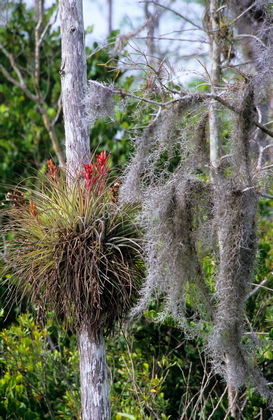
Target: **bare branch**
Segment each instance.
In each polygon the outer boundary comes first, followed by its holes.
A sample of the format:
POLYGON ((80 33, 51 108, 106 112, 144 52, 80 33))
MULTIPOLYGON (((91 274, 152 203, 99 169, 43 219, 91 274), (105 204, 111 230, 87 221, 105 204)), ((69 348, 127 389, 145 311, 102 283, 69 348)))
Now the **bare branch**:
POLYGON ((177 16, 184 20, 185 21, 189 23, 194 27, 202 31, 203 33, 204 29, 204 28, 198 25, 188 18, 178 12, 177 12, 169 7, 158 3, 158 2, 151 0, 147 0, 149 1, 140 1, 140 3, 150 3, 155 4, 155 5, 173 13, 177 16))
POLYGON ((40 111, 43 119, 44 124, 49 134, 52 144, 53 148, 58 160, 61 167, 65 167, 65 160, 62 152, 60 146, 54 127, 54 124, 51 122, 46 109, 43 105, 40 105, 39 108, 40 111))
MULTIPOLYGON (((17 75, 19 80, 19 85, 22 89, 25 88, 26 88, 25 85, 23 77, 19 69, 15 63, 15 60, 12 54, 11 54, 6 50, 2 44, 1 42, 0 45, 0 49, 8 59, 13 69, 16 73, 17 75)), ((3 67, 1 64, 1 71, 3 67)), ((18 82, 16 82, 17 86, 18 84, 17 84, 18 82)))
POLYGON ((53 26, 57 20, 58 14, 58 8, 57 11, 56 10, 54 18, 50 21, 49 20, 45 27, 40 36, 39 41, 40 45, 42 43, 44 39, 47 32, 48 32, 49 28, 53 26))
POLYGON ((272 288, 265 287, 264 285, 267 283, 268 279, 266 277, 261 283, 257 284, 251 283, 251 285, 256 286, 246 297, 246 300, 250 297, 256 293, 262 288, 270 291, 271 292, 273 291, 272 288))
POLYGON ((255 40, 261 44, 265 49, 266 47, 266 46, 262 40, 256 36, 251 34, 238 34, 234 39, 235 41, 239 39, 240 38, 251 38, 255 40))
MULTIPOLYGON (((203 40, 202 41, 197 39, 176 38, 174 38, 161 36, 159 37, 154 37, 154 39, 159 40, 178 41, 190 43, 198 43, 202 42, 203 43, 207 43, 207 41, 203 40)), ((137 40, 146 40, 150 37, 146 36, 142 36, 144 37, 136 37, 137 40)), ((190 54, 186 55, 182 55, 182 57, 188 57, 193 55, 193 54, 190 54)), ((194 54, 195 55, 208 55, 204 53, 199 53, 201 54, 194 54)), ((180 56, 181 58, 181 55, 180 56)))
POLYGON ((262 131, 268 135, 273 138, 273 131, 268 129, 264 125, 259 123, 260 122, 254 121, 253 123, 262 131))
POLYGON ((258 4, 258 1, 256 1, 253 3, 247 8, 239 15, 231 22, 231 26, 232 26, 242 17, 246 14, 254 7, 258 4))
POLYGON ((41 95, 40 94, 39 86, 40 72, 40 47, 41 43, 39 41, 40 34, 40 30, 42 23, 42 0, 38 0, 37 9, 38 20, 37 24, 35 28, 35 43, 34 64, 34 84, 37 97, 40 99, 41 95))
MULTIPOLYGON (((4 66, 0 64, 0 69, 5 77, 6 77, 6 79, 16 86, 23 90, 27 97, 36 103, 38 103, 38 100, 36 96, 31 93, 24 83, 23 79, 22 82, 22 83, 13 78, 10 74, 4 67, 4 66)), ((16 65, 15 69, 16 68, 19 72, 19 70, 16 65)), ((1 46, 0 44, 0 48, 1 50, 1 46)))
POLYGON ((62 110, 62 96, 60 93, 58 100, 58 108, 55 116, 53 120, 52 121, 52 126, 56 126, 55 125, 58 120, 60 116, 60 114, 62 110))

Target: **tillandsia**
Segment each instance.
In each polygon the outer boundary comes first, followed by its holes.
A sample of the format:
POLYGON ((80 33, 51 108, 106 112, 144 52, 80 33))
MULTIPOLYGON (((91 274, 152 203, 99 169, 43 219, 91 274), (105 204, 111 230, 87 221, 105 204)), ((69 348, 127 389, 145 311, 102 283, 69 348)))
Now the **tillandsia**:
MULTIPOLYGON (((227 122, 228 138, 223 138, 217 152, 217 165, 212 164, 211 156, 212 146, 209 128, 211 120, 203 104, 186 102, 184 107, 173 104, 157 113, 155 118, 135 137, 135 154, 127 167, 122 184, 122 200, 134 200, 142 205, 138 219, 144 234, 144 246, 147 275, 140 294, 141 298, 132 311, 133 316, 138 316, 156 300, 158 307, 157 320, 164 320, 173 317, 189 337, 201 335, 215 371, 224 377, 229 387, 237 391, 246 386, 254 386, 263 397, 272 397, 270 388, 253 363, 258 354, 257 340, 251 328, 246 325, 246 302, 255 273, 258 244, 257 222, 258 216, 258 205, 262 183, 257 182, 256 157, 251 150, 256 133, 254 125, 257 88, 255 78, 250 78, 240 86, 240 97, 229 91, 228 98, 236 111, 228 114, 227 122)), ((224 110, 220 105, 217 112, 220 117, 224 110)), ((263 151, 258 161, 263 162, 263 151)))
POLYGON ((67 183, 63 172, 58 169, 50 159, 48 163, 48 170, 38 189, 19 186, 7 196, 9 203, 3 211, 3 224, 0 231, 4 238, 3 251, 6 263, 5 274, 5 282, 9 285, 10 292, 16 290, 18 297, 27 296, 31 302, 46 305, 64 319, 71 320, 77 329, 85 321, 96 327, 110 329, 116 321, 121 321, 128 311, 137 297, 144 273, 141 251, 141 233, 135 222, 137 207, 130 204, 120 205, 118 201, 118 183, 111 182, 108 164, 109 157, 104 150, 94 158, 94 162, 84 163, 82 173, 71 185, 67 183))

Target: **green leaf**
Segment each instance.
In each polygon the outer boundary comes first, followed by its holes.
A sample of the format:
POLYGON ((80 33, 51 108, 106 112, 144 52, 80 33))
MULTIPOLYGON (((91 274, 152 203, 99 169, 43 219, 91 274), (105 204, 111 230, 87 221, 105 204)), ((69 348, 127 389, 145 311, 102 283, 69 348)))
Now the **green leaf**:
POLYGON ((119 413, 121 412, 117 413, 118 415, 124 418, 130 419, 131 420, 135 420, 135 416, 129 414, 123 413, 119 413))
POLYGON ((87 34, 91 34, 92 33, 94 29, 94 25, 92 25, 88 26, 85 30, 86 35, 87 34))
POLYGON ((273 327, 269 333, 269 338, 273 340, 273 327))

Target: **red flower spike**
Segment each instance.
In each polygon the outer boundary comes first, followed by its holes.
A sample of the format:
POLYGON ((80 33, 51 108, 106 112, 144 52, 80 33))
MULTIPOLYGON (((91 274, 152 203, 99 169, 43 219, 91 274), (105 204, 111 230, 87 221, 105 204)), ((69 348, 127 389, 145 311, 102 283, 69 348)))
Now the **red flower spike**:
POLYGON ((98 155, 96 155, 96 163, 92 164, 93 163, 83 164, 84 172, 82 173, 84 177, 86 184, 86 192, 88 195, 90 191, 93 187, 96 182, 100 179, 97 190, 98 195, 100 195, 102 189, 105 181, 105 175, 106 177, 108 171, 107 167, 107 163, 109 156, 108 157, 105 150, 98 155))
POLYGON ((57 174, 58 170, 57 166, 53 163, 52 159, 51 159, 47 161, 48 171, 50 175, 54 182, 55 181, 56 183, 57 179, 57 174))
POLYGON ((96 179, 95 178, 97 177, 93 177, 94 169, 92 164, 90 163, 86 164, 83 164, 84 170, 84 172, 83 173, 86 184, 87 191, 90 191, 96 179))
POLYGON ((38 224, 39 221, 38 218, 38 215, 35 204, 30 200, 29 205, 30 203, 30 212, 38 224))
POLYGON ((99 155, 96 155, 96 158, 97 162, 95 165, 96 168, 98 172, 98 175, 103 175, 107 173, 107 162, 109 158, 109 156, 107 156, 106 151, 102 151, 99 155))

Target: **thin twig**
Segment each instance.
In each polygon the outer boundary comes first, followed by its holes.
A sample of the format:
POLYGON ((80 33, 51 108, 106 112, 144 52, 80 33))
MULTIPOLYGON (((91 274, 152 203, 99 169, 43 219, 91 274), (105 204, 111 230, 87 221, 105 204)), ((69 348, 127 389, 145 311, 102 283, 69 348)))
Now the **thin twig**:
POLYGON ((45 27, 40 36, 39 41, 40 45, 42 43, 44 39, 46 34, 50 28, 51 27, 56 23, 58 15, 58 8, 55 13, 55 14, 54 18, 50 21, 49 20, 45 27))
POLYGON ((189 23, 194 27, 195 27, 203 32, 204 32, 204 28, 198 25, 188 18, 178 12, 177 12, 169 7, 163 5, 153 0, 149 0, 147 1, 140 1, 140 3, 150 3, 155 4, 155 5, 173 13, 177 16, 184 20, 185 21, 189 23))
POLYGON ((224 391, 218 400, 216 405, 213 409, 213 410, 207 420, 213 419, 212 418, 212 417, 215 412, 219 406, 221 402, 227 391, 228 387, 227 385, 224 391))
POLYGON ((262 40, 255 36, 250 34, 241 34, 237 35, 234 39, 234 41, 238 40, 240 38, 251 38, 259 42, 262 46, 266 48, 266 46, 263 42, 262 40))
POLYGON ((230 23, 231 28, 241 17, 242 17, 251 10, 251 9, 257 5, 258 1, 257 1, 253 3, 238 16, 230 23))

